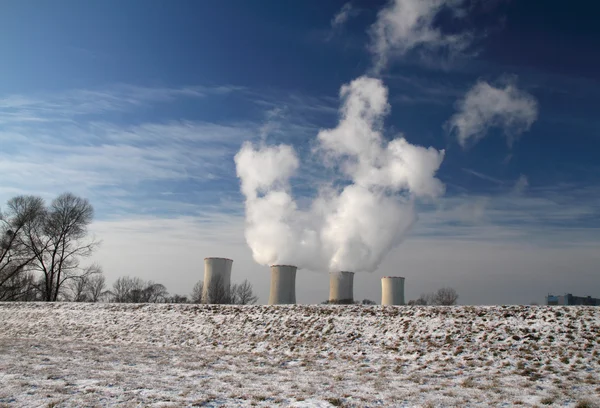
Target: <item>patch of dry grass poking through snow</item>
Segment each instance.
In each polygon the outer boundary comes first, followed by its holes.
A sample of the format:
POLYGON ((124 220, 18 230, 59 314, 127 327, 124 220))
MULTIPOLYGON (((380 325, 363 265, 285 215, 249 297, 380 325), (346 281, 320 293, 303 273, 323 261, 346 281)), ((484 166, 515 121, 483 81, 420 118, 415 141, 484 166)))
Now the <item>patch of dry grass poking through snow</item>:
POLYGON ((589 400, 586 399, 578 401, 574 408, 599 408, 600 405, 593 402, 589 400))
POLYGON ((543 397, 540 401, 541 404, 544 405, 551 405, 557 400, 557 396, 556 395, 552 395, 552 396, 543 397))

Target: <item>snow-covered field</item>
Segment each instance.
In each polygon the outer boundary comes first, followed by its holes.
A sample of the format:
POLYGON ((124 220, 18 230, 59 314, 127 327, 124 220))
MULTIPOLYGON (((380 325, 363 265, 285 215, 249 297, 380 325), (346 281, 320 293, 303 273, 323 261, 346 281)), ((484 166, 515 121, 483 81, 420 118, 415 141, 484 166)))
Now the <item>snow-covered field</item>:
POLYGON ((401 307, 353 306, 241 306, 82 304, 0 303, 0 407, 187 406, 271 406, 318 407, 341 406, 427 406, 596 406, 600 401, 600 307, 401 307))

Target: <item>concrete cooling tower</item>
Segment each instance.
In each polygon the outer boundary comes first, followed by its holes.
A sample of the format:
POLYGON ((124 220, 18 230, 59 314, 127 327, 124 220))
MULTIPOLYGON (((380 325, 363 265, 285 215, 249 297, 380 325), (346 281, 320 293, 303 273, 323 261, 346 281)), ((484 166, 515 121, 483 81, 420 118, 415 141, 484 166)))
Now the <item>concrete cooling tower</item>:
POLYGON ((341 271, 339 272, 330 272, 330 285, 329 302, 335 304, 352 304, 354 300, 353 295, 353 284, 354 272, 341 271))
POLYGON ((269 301, 269 305, 280 304, 295 304, 296 302, 295 284, 297 267, 288 265, 273 265, 271 268, 271 281, 269 301))
POLYGON ((381 305, 404 305, 404 285, 405 277, 388 277, 390 276, 381 278, 382 288, 382 296, 381 305))
POLYGON ((232 264, 233 260, 225 258, 218 258, 210 257, 204 259, 205 265, 202 299, 202 303, 208 304, 213 303, 223 303, 224 297, 229 295, 232 264))

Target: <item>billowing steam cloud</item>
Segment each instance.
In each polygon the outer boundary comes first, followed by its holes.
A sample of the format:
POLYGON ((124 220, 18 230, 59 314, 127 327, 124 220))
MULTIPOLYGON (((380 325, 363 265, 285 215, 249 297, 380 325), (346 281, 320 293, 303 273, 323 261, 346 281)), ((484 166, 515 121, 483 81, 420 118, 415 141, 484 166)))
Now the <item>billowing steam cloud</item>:
POLYGON ((246 201, 246 238, 256 261, 261 264, 292 264, 313 270, 333 270, 374 271, 387 253, 402 240, 416 220, 414 201, 420 197, 436 197, 443 193, 445 187, 434 176, 443 159, 444 151, 412 145, 401 137, 388 142, 382 137, 382 122, 389 109, 386 86, 378 79, 361 77, 341 87, 340 121, 337 128, 319 131, 315 152, 340 175, 322 188, 308 209, 299 209, 292 195, 290 179, 300 164, 294 149, 288 145, 268 146, 245 143, 235 157, 237 172, 246 201))

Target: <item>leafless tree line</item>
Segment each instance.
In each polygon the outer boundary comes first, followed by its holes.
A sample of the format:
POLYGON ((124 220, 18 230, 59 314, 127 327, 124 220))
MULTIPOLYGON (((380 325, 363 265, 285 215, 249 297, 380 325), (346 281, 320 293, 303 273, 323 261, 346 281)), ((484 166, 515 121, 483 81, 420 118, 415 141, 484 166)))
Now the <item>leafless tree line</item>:
MULTIPOLYGON (((138 278, 123 277, 118 279, 109 291, 100 265, 81 265, 81 260, 90 256, 100 243, 89 236, 88 228, 93 219, 94 211, 88 200, 69 193, 63 193, 48 204, 42 197, 25 195, 14 197, 0 211, 0 301, 41 301, 114 302, 172 302, 179 303, 188 302, 187 296, 169 295, 164 285, 150 281, 146 282, 138 278)), ((228 292, 220 295, 224 304, 229 299, 246 302, 254 301, 250 284, 246 282, 239 287, 235 285, 228 292)))
MULTIPOLYGON (((97 266, 85 267, 80 264, 81 259, 90 256, 99 244, 96 240, 88 238, 88 228, 93 218, 94 211, 90 201, 65 192, 48 204, 41 197, 24 195, 11 198, 0 214, 0 301, 26 300, 58 301, 67 299, 77 282, 97 275, 99 271, 97 266)), ((80 292, 84 292, 82 285, 80 292)))
POLYGON ((227 287, 221 276, 216 276, 211 281, 209 289, 204 293, 204 286, 203 281, 198 281, 193 288, 191 296, 191 303, 227 304, 235 304, 244 305, 255 304, 259 298, 254 295, 251 283, 245 280, 240 284, 234 284, 227 287))
POLYGON ((114 283, 111 291, 108 291, 108 301, 118 303, 166 303, 169 299, 168 291, 164 285, 150 281, 145 281, 137 277, 131 278, 127 276, 118 278, 114 283))
POLYGON ((437 292, 433 292, 425 294, 421 294, 417 300, 412 300, 407 303, 410 305, 445 305, 447 306, 452 305, 456 305, 459 296, 458 295, 455 289, 446 287, 447 288, 440 288, 437 292))
MULTIPOLYGON (((102 300, 106 302, 125 303, 208 303, 203 301, 203 290, 204 286, 202 281, 198 281, 193 288, 190 297, 176 294, 170 295, 164 285, 134 277, 125 276, 117 279, 110 290, 101 291, 102 295, 102 300)), ((227 289, 221 280, 218 276, 211 284, 211 304, 255 304, 258 298, 254 295, 252 285, 246 280, 240 284, 233 284, 227 289)))
POLYGON ((97 302, 105 300, 107 294, 106 287, 105 278, 100 267, 97 265, 89 266, 84 273, 71 279, 66 286, 66 290, 63 294, 61 300, 79 302, 97 302))

